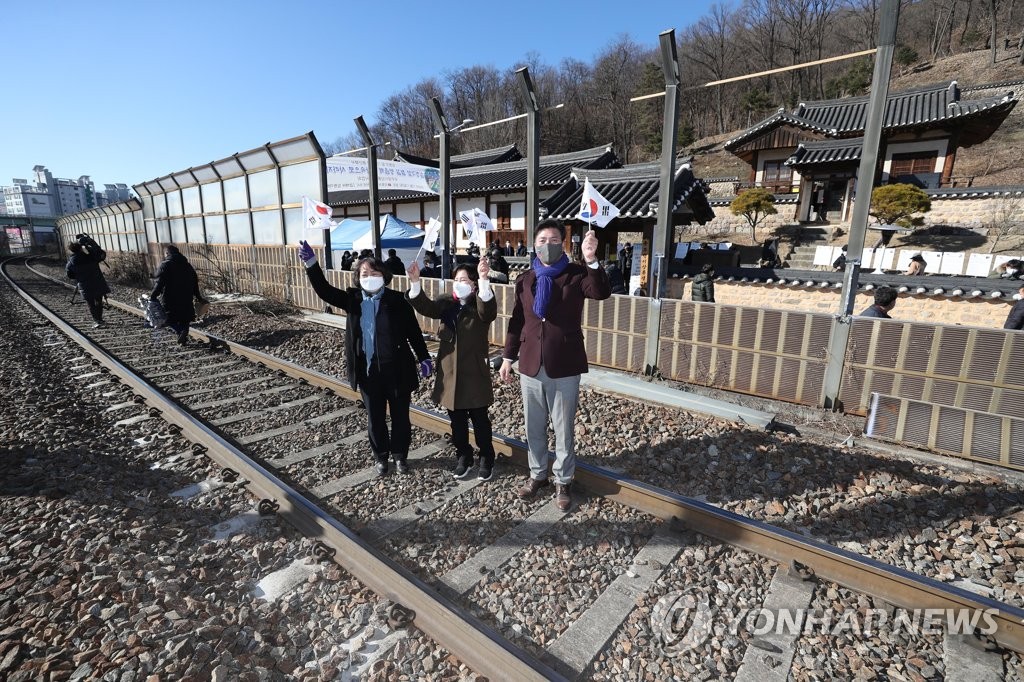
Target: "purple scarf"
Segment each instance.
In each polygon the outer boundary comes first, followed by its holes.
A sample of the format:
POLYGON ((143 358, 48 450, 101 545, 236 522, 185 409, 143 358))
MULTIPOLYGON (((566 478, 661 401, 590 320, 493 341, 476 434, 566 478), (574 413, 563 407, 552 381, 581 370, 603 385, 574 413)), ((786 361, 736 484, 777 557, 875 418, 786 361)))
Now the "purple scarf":
POLYGON ((569 263, 568 255, 564 253, 555 263, 547 266, 543 265, 539 258, 534 259, 532 266, 536 274, 536 282, 535 299, 533 303, 533 312, 540 319, 545 319, 547 309, 550 301, 554 278, 562 274, 565 270, 569 263))

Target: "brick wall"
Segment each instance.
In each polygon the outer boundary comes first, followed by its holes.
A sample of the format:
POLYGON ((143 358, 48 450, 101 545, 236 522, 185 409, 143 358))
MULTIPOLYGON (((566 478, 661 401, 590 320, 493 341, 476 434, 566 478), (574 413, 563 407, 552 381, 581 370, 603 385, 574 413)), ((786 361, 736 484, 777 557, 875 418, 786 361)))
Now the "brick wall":
POLYGON ((985 227, 994 223, 1024 223, 1024 198, 990 197, 979 197, 977 198, 949 199, 933 198, 930 211, 924 215, 926 224, 933 225, 948 225, 974 228, 985 227))
MULTIPOLYGON (((1013 302, 1009 300, 931 297, 921 295, 901 294, 891 315, 894 319, 995 328, 1002 328, 1013 302)), ((832 314, 836 313, 840 302, 839 290, 798 287, 786 285, 747 284, 715 282, 715 302, 724 304, 832 314)), ((671 279, 668 284, 669 296, 690 300, 690 280, 671 279)), ((873 296, 869 293, 860 293, 853 310, 858 313, 873 303, 873 296)))

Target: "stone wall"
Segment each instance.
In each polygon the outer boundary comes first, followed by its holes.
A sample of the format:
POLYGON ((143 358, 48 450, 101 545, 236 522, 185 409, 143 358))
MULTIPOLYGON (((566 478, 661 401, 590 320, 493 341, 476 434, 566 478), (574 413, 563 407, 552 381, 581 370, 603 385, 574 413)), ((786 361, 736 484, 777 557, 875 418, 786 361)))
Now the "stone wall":
POLYGON ((994 224, 1016 223, 1020 224, 1024 223, 1024 197, 996 197, 942 198, 933 197, 930 211, 924 215, 926 225, 943 225, 973 228, 984 228, 994 224))
MULTIPOLYGON (((1013 300, 934 297, 921 295, 901 294, 891 315, 895 319, 934 323, 951 324, 1001 329, 1013 303, 1013 300)), ((840 303, 839 290, 763 284, 715 282, 715 302, 723 304, 829 314, 835 314, 840 303)), ((668 283, 669 297, 690 300, 691 281, 671 278, 668 283)), ((873 294, 866 292, 858 294, 854 311, 859 313, 873 303, 873 294)))
MULTIPOLYGON (((987 228, 992 225, 1009 223, 1024 227, 1024 196, 1010 197, 988 197, 980 196, 956 198, 932 197, 932 209, 924 215, 925 225, 932 226, 936 225, 972 228, 987 228)), ((705 226, 693 225, 686 228, 686 233, 704 235, 736 233, 749 236, 749 227, 742 216, 734 216, 727 205, 713 207, 715 218, 705 226)), ((795 224, 796 203, 776 204, 779 213, 765 219, 758 227, 758 236, 761 240, 769 231, 782 226, 795 224)))

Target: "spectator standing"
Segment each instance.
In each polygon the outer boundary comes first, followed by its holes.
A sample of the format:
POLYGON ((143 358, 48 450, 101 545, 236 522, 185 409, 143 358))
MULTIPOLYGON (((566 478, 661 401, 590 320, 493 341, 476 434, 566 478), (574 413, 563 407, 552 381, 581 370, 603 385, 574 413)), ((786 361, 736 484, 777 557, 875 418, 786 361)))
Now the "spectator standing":
POLYGON ((612 294, 625 294, 627 293, 623 276, 615 261, 608 261, 605 265, 605 271, 608 276, 610 288, 612 294))
POLYGON ((847 263, 847 257, 848 247, 847 245, 843 245, 839 256, 833 261, 832 266, 834 271, 845 271, 847 263))
POLYGON ((1024 264, 1018 259, 1010 259, 996 267, 989 275, 990 278, 1004 278, 1017 280, 1021 279, 1022 269, 1024 269, 1024 264))
POLYGON ((418 266, 414 261, 407 270, 410 282, 408 300, 420 315, 443 322, 439 331, 440 346, 437 355, 437 369, 431 399, 447 410, 451 423, 453 443, 456 449, 457 462, 451 474, 462 481, 469 477, 474 458, 469 441, 468 425, 471 420, 479 453, 478 480, 485 481, 492 479, 495 457, 488 408, 494 401, 488 357, 490 325, 497 317, 497 303, 489 283, 490 267, 486 259, 481 259, 478 268, 468 264, 458 265, 453 274, 453 294, 431 299, 422 292, 418 266))
POLYGON ((1024 330, 1024 284, 1017 290, 1021 298, 1013 305, 1003 327, 1004 329, 1019 330, 1024 330))
POLYGON ((480 246, 474 242, 469 245, 467 249, 467 253, 471 258, 478 259, 481 257, 481 253, 480 246))
POLYGON ((92 329, 98 329, 103 326, 103 296, 112 292, 98 265, 106 259, 106 252, 87 235, 75 235, 75 242, 68 244, 68 250, 72 252, 64 269, 70 279, 75 280, 92 317, 92 329))
POLYGON ((520 240, 517 247, 515 255, 518 257, 524 257, 528 256, 527 248, 524 241, 520 240))
POLYGON ((905 275, 910 276, 917 276, 924 275, 925 273, 926 262, 921 254, 917 254, 911 257, 909 265, 905 275))
POLYGON ((198 277, 193 267, 173 244, 164 244, 162 247, 164 258, 156 274, 156 282, 150 296, 153 300, 162 295, 162 303, 167 316, 167 324, 177 333, 177 343, 182 346, 187 344, 190 324, 195 317, 195 301, 207 303, 199 288, 198 277))
POLYGON ((405 275, 405 265, 398 255, 395 249, 388 249, 388 257, 385 264, 390 271, 392 275, 405 275))
POLYGON ((508 282, 509 265, 502 253, 501 249, 496 247, 491 249, 488 255, 488 261, 491 270, 505 275, 505 282, 508 282))
POLYGON ((863 311, 859 316, 887 319, 891 319, 889 312, 894 308, 898 295, 896 290, 887 286, 882 286, 875 290, 874 297, 874 303, 863 311))
POLYGON ((341 269, 344 271, 350 271, 352 263, 354 259, 353 255, 350 251, 346 250, 342 255, 341 264, 341 269))
POLYGON ((712 264, 705 264, 702 268, 700 273, 695 276, 691 288, 691 300, 695 302, 704 302, 715 303, 714 284, 715 271, 712 264))
POLYGON ((92 239, 84 234, 78 234, 74 242, 67 244, 71 254, 66 264, 66 276, 76 280, 78 288, 89 309, 90 314, 94 321, 93 328, 100 328, 104 326, 103 317, 103 297, 111 292, 100 268, 100 263, 104 261, 106 256, 105 251, 92 239))
POLYGON ((409 414, 411 395, 418 385, 417 361, 420 376, 427 377, 433 372, 433 365, 413 310, 404 295, 386 287, 392 278, 391 272, 381 260, 372 256, 360 259, 355 266, 360 288, 337 289, 328 283, 311 247, 303 240, 299 252, 311 285, 318 296, 328 304, 344 310, 347 316, 345 348, 348 380, 351 387, 360 391, 367 414, 369 442, 376 461, 376 472, 381 477, 388 473, 389 460, 393 459, 399 474, 408 473, 407 457, 411 439, 411 425, 409 414), (391 429, 389 434, 386 417, 390 408, 391 429))
POLYGON ((505 245, 503 251, 503 255, 506 257, 511 257, 515 256, 515 250, 512 246, 510 241, 506 239, 505 245))
POLYGON ((571 263, 564 250, 565 228, 559 220, 547 219, 536 225, 535 248, 537 255, 530 270, 518 277, 515 286, 515 304, 508 326, 500 376, 506 382, 512 381, 512 364, 518 357, 529 452, 530 479, 516 491, 521 499, 531 498, 548 483, 548 448, 547 430, 549 419, 555 434, 555 462, 552 469, 555 481, 557 507, 564 512, 573 504, 570 489, 575 469, 574 422, 579 396, 580 374, 589 371, 581 323, 585 299, 604 300, 611 294, 608 278, 596 257, 598 241, 593 231, 588 231, 581 245, 581 254, 586 264, 571 263))
POLYGON ((633 247, 631 243, 627 243, 619 252, 619 260, 621 263, 621 269, 624 277, 629 277, 631 273, 632 267, 633 247))

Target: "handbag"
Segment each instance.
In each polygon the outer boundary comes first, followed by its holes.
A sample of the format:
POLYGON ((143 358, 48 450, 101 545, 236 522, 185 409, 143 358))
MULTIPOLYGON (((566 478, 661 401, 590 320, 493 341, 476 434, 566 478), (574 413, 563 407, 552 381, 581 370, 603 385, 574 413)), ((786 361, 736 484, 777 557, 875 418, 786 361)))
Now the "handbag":
POLYGON ((167 317, 165 309, 158 299, 152 298, 145 301, 144 305, 145 317, 148 325, 155 329, 163 327, 167 324, 167 317))

